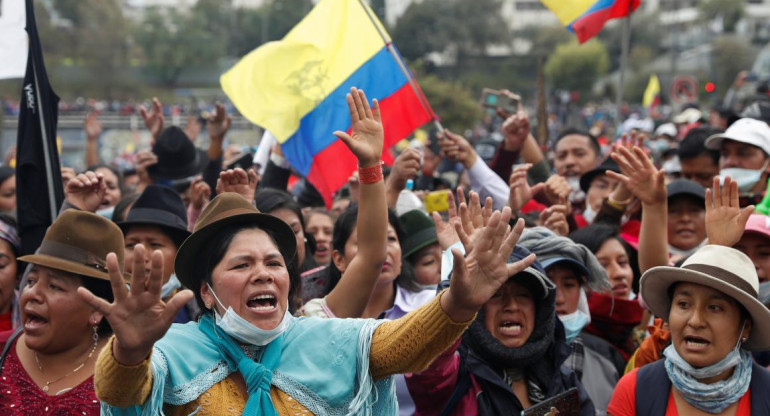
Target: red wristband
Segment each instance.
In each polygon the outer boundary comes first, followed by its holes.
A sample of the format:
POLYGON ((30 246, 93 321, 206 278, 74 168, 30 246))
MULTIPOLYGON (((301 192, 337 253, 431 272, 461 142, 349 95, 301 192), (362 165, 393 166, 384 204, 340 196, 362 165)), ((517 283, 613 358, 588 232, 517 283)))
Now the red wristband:
POLYGON ((374 166, 363 168, 359 166, 358 170, 359 172, 359 183, 364 184, 372 184, 377 182, 383 179, 382 162, 381 162, 374 166))

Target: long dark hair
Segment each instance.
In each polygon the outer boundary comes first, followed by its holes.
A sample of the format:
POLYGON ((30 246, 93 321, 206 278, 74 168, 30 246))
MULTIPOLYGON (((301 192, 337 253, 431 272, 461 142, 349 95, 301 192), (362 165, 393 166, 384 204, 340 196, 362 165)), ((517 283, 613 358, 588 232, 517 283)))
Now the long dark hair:
MULTIPOLYGON (((210 240, 208 245, 209 249, 202 252, 202 256, 200 260, 200 271, 203 275, 202 282, 213 286, 212 278, 213 271, 216 266, 224 257, 233 239, 239 232, 250 229, 260 229, 266 232, 274 244, 279 247, 273 231, 261 228, 256 225, 247 223, 239 223, 226 226, 217 232, 210 240)), ((300 279, 296 257, 290 259, 283 253, 288 272, 290 283, 288 297, 288 308, 292 314, 300 305, 297 295, 300 279)), ((206 310, 203 300, 200 294, 200 286, 195 293, 196 301, 201 310, 206 310)))
MULTIPOLYGON (((346 244, 357 224, 358 210, 358 205, 353 203, 338 217, 334 225, 332 240, 332 249, 344 254, 346 244)), ((421 289, 416 280, 413 268, 409 261, 402 256, 401 272, 394 283, 412 292, 419 292, 421 289)), ((395 231, 400 245, 406 237, 396 214, 393 210, 388 209, 388 221, 395 231)), ((329 280, 331 283, 331 288, 335 287, 341 278, 342 274, 333 261, 328 268, 329 280)))
POLYGON ((641 274, 638 264, 638 252, 620 237, 619 229, 615 226, 609 224, 599 223, 595 223, 570 233, 568 237, 577 243, 585 245, 592 253, 596 254, 603 244, 610 239, 616 239, 622 245, 626 252, 633 275, 632 289, 635 293, 639 293, 639 281, 641 274))

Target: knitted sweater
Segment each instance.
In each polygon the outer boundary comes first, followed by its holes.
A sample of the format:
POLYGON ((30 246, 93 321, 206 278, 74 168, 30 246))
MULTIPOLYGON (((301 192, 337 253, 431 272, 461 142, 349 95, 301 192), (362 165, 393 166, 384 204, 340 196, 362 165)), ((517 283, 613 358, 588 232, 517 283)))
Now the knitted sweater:
MULTIPOLYGON (((381 324, 374 332, 370 354, 370 368, 372 376, 377 379, 396 374, 421 371, 429 365, 434 358, 453 343, 473 320, 463 323, 455 323, 446 315, 439 303, 441 295, 415 311, 399 319, 381 324)), ((112 353, 113 338, 100 354, 97 360, 94 383, 97 396, 104 402, 119 407, 127 407, 144 403, 147 399, 152 387, 152 372, 149 358, 135 366, 124 366, 117 362, 112 353)), ((241 415, 248 397, 245 393, 245 385, 240 373, 234 372, 193 401, 181 406, 164 405, 164 413, 168 415, 188 415, 200 407, 198 415, 241 415)), ((279 415, 313 415, 307 409, 287 394, 271 385, 271 398, 279 415)))

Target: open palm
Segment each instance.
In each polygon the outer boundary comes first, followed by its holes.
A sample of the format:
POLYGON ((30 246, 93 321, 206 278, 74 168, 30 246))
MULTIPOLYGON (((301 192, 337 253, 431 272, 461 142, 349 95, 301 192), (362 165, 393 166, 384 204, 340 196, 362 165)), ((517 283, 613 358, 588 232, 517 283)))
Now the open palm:
POLYGON ((371 108, 364 92, 352 87, 350 92, 346 96, 351 118, 351 134, 340 131, 333 132, 335 136, 342 140, 357 158, 361 167, 369 167, 378 164, 381 158, 384 139, 384 132, 382 124, 379 104, 377 100, 373 100, 371 108))

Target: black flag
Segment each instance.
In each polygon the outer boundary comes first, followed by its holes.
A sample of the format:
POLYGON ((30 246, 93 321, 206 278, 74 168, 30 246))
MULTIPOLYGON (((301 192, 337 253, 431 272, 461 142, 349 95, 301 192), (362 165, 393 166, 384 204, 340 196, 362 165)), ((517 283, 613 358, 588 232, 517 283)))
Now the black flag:
POLYGON ((21 243, 21 255, 33 253, 41 243, 47 229, 55 218, 64 196, 56 138, 59 98, 50 86, 44 63, 42 50, 34 15, 33 0, 26 0, 26 28, 29 38, 29 49, 26 72, 22 89, 17 142, 17 166, 16 170, 17 194, 17 213, 21 243))

